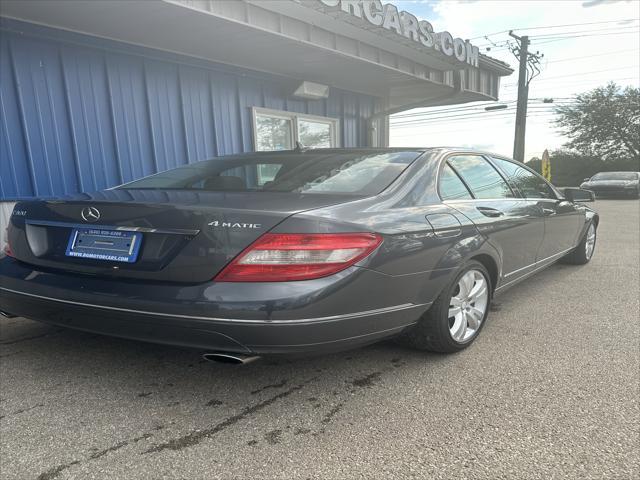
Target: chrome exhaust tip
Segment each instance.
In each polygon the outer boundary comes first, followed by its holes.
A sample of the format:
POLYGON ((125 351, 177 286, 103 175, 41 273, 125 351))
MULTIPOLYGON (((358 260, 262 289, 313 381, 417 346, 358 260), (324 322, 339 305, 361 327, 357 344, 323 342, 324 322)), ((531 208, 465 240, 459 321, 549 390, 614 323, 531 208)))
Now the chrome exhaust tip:
POLYGON ((0 309, 0 316, 4 317, 9 319, 16 318, 16 315, 9 314, 8 312, 2 311, 0 309))
POLYGON ((206 353, 202 355, 203 359, 214 363, 231 364, 237 365, 250 363, 260 359, 262 357, 256 356, 246 355, 234 353, 212 352, 214 353, 206 353))

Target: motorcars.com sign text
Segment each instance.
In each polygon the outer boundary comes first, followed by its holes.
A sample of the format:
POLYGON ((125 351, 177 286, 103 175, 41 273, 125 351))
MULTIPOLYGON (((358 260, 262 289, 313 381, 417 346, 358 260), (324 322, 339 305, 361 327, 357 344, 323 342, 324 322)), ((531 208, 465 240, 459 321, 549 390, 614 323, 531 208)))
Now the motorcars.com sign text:
POLYGON ((474 67, 478 67, 479 55, 479 49, 467 41, 460 38, 454 38, 448 31, 434 32, 432 25, 427 20, 419 20, 411 13, 404 11, 399 11, 394 4, 384 4, 379 0, 318 0, 327 7, 339 8, 346 13, 366 21, 372 25, 391 31, 422 45, 442 53, 474 67))

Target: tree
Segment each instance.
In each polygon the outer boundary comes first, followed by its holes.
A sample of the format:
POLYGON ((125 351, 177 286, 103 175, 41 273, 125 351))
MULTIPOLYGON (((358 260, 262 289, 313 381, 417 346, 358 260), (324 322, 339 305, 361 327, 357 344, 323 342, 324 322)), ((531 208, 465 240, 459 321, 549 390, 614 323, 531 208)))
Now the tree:
POLYGON ((607 85, 577 96, 574 103, 569 106, 561 106, 556 108, 556 113, 560 116, 555 122, 571 140, 565 146, 575 150, 583 155, 601 157, 606 160, 618 157, 640 158, 640 88, 627 87, 623 90, 612 82, 607 85))

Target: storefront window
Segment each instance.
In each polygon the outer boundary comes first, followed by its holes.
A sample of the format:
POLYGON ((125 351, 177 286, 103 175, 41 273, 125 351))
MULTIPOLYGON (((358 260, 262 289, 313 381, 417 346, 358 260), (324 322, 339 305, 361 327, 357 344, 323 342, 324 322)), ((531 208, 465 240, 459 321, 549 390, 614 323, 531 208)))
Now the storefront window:
POLYGON ((274 116, 260 115, 256 115, 256 137, 257 141, 256 150, 261 151, 269 151, 288 150, 292 149, 293 143, 293 119, 274 116))
POLYGON ((306 147, 315 148, 332 148, 332 123, 300 119, 298 121, 298 134, 300 143, 306 147))
MULTIPOLYGON (((254 119, 255 147, 256 151, 270 151, 289 150, 294 148, 297 142, 308 148, 328 148, 337 147, 339 143, 337 135, 338 131, 338 119, 299 114, 258 108, 254 108, 254 119)), ((265 170, 264 177, 268 178, 268 174, 265 170)))

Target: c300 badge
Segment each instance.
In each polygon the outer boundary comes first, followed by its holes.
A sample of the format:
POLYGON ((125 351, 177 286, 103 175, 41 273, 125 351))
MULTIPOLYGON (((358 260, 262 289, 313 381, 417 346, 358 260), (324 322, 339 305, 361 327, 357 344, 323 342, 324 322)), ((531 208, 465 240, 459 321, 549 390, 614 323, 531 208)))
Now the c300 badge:
POLYGON ((223 228, 238 229, 242 228, 243 229, 258 229, 263 228, 261 224, 248 223, 228 222, 223 222, 216 220, 208 223, 209 226, 214 227, 223 228))

